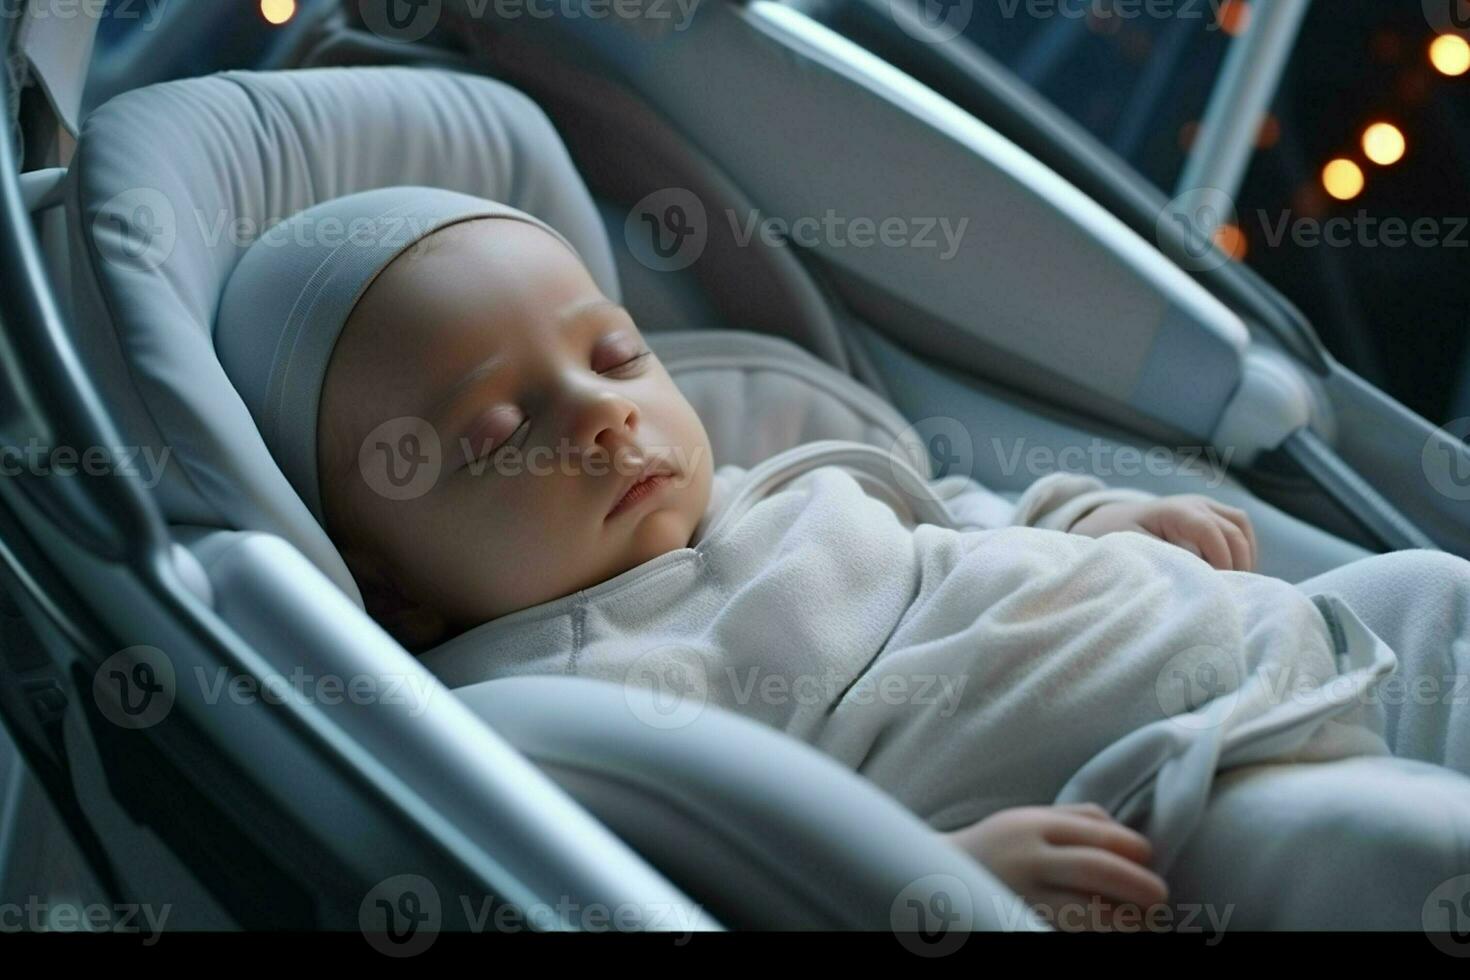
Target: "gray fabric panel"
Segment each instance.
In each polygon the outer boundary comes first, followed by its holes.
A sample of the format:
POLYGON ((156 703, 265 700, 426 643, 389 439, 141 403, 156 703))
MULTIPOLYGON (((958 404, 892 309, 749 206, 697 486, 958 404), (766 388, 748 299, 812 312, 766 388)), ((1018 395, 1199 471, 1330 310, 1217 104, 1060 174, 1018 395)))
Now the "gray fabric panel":
POLYGON ((1183 311, 1172 305, 1166 308, 1140 370, 1135 388, 1129 400, 1133 407, 1152 417, 1169 419, 1182 430, 1204 439, 1212 434, 1242 376, 1242 365, 1239 351, 1223 342, 1218 335, 1200 329, 1197 323, 1183 311))
POLYGON ((850 377, 788 340, 740 331, 706 330, 653 334, 648 341, 704 423, 716 465, 732 464, 747 468, 788 448, 823 439, 845 439, 900 453, 905 460, 930 460, 913 430, 889 402, 850 377))

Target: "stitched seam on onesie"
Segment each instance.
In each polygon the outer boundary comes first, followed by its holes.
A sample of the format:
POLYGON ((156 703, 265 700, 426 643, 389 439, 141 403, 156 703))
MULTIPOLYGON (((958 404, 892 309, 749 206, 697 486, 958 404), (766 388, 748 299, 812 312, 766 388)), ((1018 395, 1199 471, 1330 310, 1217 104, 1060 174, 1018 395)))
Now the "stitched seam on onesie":
POLYGON ((711 561, 707 553, 701 549, 696 549, 696 574, 706 577, 708 583, 718 589, 722 601, 719 608, 724 609, 728 604, 733 594, 728 582, 719 570, 719 564, 711 561))
MULTIPOLYGON (((720 600, 717 606, 717 616, 727 608, 733 595, 730 585, 719 571, 719 563, 711 561, 704 550, 696 550, 696 557, 697 574, 703 577, 719 594, 720 600)), ((707 638, 710 631, 710 621, 706 619, 700 631, 701 639, 707 638)))
POLYGON ((567 673, 575 676, 578 672, 579 660, 584 640, 586 609, 586 600, 584 594, 580 593, 572 614, 573 641, 567 665, 567 673))

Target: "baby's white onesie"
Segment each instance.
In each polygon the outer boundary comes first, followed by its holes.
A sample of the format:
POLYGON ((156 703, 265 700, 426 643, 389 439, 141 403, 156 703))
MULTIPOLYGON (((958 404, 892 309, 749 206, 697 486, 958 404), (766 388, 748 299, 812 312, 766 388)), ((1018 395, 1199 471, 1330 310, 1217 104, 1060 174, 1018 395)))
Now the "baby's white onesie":
POLYGON ((1014 506, 960 475, 932 481, 884 451, 858 443, 827 441, 802 445, 747 469, 720 467, 709 510, 690 543, 591 588, 484 624, 424 654, 423 663, 451 688, 513 674, 570 674, 658 688, 680 697, 670 719, 691 719, 689 706, 716 705, 757 719, 814 745, 872 780, 939 830, 954 829, 1014 805, 1096 800, 1154 840, 1157 868, 1164 870, 1199 819, 1218 768, 1263 760, 1312 761, 1389 752, 1363 698, 1395 665, 1394 653, 1335 595, 1313 598, 1278 578, 1216 570, 1186 550, 1137 532, 1090 538, 1061 531, 1099 502, 1150 497, 1139 491, 1110 489, 1092 477, 1058 473, 1033 483, 1014 506))

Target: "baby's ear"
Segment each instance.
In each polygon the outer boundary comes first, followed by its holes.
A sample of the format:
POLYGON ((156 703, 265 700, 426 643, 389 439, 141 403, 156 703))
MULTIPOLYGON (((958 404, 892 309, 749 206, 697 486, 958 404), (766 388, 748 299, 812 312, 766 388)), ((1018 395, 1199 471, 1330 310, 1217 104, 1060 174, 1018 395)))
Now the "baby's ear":
POLYGON ((359 587, 367 613, 410 652, 421 652, 447 638, 448 623, 438 611, 410 599, 399 586, 389 566, 377 556, 358 549, 349 549, 341 552, 359 587))

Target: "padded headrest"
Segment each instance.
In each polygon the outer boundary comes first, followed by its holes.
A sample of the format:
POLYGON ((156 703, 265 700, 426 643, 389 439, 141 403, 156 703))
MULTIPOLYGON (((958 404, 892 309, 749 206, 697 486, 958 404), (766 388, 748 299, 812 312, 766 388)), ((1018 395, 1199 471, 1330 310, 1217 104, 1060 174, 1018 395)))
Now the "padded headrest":
POLYGON ((737 330, 699 330, 649 334, 646 339, 705 425, 715 466, 733 464, 747 469, 779 452, 813 441, 833 439, 863 442, 894 453, 897 457, 933 474, 929 451, 918 433, 887 400, 789 340, 737 330))
MULTIPOLYGON (((621 299, 609 242, 590 195, 546 116, 526 96, 492 79, 412 68, 347 68, 264 73, 234 72, 137 89, 112 100, 85 119, 67 190, 79 346, 125 440, 168 462, 154 492, 170 524, 273 533, 289 541, 361 606, 361 597, 341 557, 279 469, 216 356, 211 333, 223 287, 251 241, 274 223, 326 199, 393 184, 426 184, 502 201, 544 220, 574 244, 605 294, 621 299)), ((899 413, 871 392, 790 342, 736 331, 651 334, 648 339, 707 425, 716 464, 750 465, 790 446, 822 438, 855 439, 888 448, 909 437, 899 413)))

